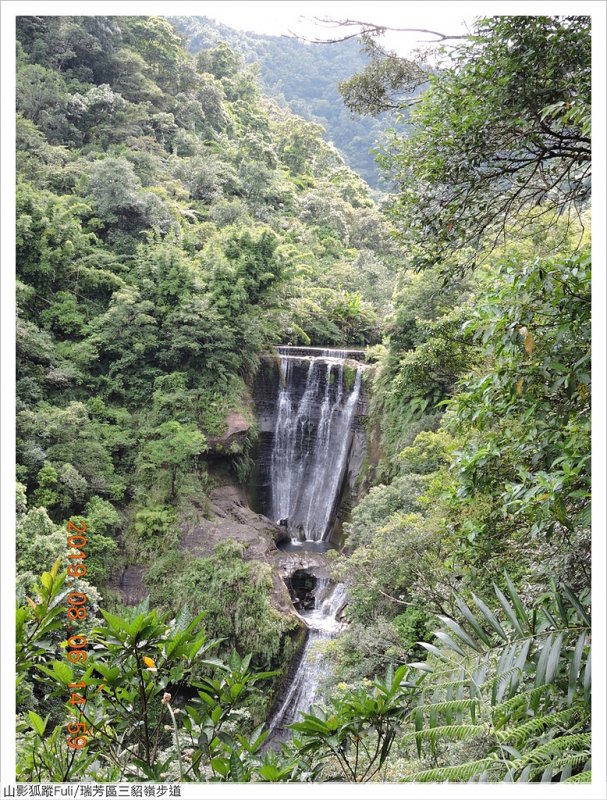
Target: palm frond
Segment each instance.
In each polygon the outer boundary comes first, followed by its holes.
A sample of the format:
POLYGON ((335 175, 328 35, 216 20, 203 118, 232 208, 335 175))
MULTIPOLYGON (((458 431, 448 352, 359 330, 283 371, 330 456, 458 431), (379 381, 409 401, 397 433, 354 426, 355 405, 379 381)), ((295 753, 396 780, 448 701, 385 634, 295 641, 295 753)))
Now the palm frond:
MULTIPOLYGON (((440 743, 470 742, 477 737, 487 757, 459 765, 444 765, 415 774, 410 780, 432 781, 569 781, 575 779, 583 781, 590 755, 590 621, 586 598, 577 598, 569 588, 546 595, 534 604, 524 603, 509 576, 505 574, 505 589, 493 586, 499 607, 495 610, 474 594, 474 611, 459 597, 454 598, 463 618, 439 617, 445 628, 436 632, 434 642, 422 644, 429 653, 419 684, 419 701, 412 713, 415 731, 405 735, 401 743, 415 742, 419 756, 427 742, 435 755, 440 743)), ((446 747, 447 757, 453 758, 453 745, 446 747)))

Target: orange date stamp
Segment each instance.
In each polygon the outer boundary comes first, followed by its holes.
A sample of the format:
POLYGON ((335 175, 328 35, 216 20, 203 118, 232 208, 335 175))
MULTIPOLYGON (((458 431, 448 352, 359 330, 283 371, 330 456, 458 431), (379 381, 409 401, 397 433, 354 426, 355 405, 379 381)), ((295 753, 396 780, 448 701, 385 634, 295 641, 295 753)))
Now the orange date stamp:
MULTIPOLYGON (((86 531, 86 524, 83 520, 80 527, 68 520, 67 527, 67 545, 69 549, 77 552, 68 552, 67 558, 71 560, 67 567, 68 580, 85 576, 87 571, 85 560, 87 556, 86 550, 87 538, 83 535, 86 531)), ((67 594, 67 609, 68 627, 71 631, 73 623, 84 621, 87 617, 87 594, 79 591, 74 591, 67 594)), ((89 655, 86 650, 87 638, 83 633, 68 636, 67 643, 67 657, 71 664, 84 666, 89 655)), ((76 720, 67 722, 67 746, 74 750, 81 750, 86 747, 88 740, 87 736, 88 730, 86 722, 76 720)), ((75 714, 82 715, 86 703, 86 695, 73 690, 85 690, 86 682, 82 680, 78 682, 67 684, 72 693, 68 702, 75 714)))

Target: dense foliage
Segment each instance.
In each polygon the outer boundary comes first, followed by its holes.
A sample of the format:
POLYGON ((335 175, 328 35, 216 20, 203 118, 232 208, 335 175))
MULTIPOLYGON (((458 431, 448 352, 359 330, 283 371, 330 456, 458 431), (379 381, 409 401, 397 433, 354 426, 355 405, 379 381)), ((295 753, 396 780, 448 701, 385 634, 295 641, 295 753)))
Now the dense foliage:
MULTIPOLYGON (((17 209, 18 287, 17 687, 20 777, 24 780, 368 781, 586 781, 590 780, 590 452, 589 39, 587 18, 506 17, 478 20, 475 31, 428 69, 429 87, 416 101, 407 135, 398 127, 381 161, 396 182, 390 211, 406 247, 398 250, 363 181, 350 170, 317 125, 292 115, 261 94, 249 59, 255 37, 243 37, 245 57, 194 21, 182 22, 198 55, 190 55, 168 20, 145 17, 19 17, 18 25, 17 209), (328 643, 327 701, 310 709, 279 749, 265 749, 264 724, 278 671, 287 669, 296 646, 296 626, 271 604, 272 570, 231 540, 194 559, 180 547, 183 524, 207 514, 210 490, 226 470, 245 481, 256 427, 251 423, 242 446, 220 456, 212 449, 230 411, 251 419, 250 381, 264 349, 275 342, 369 346, 368 483, 374 484, 345 521, 345 548, 328 558, 335 576, 348 585, 347 629, 328 643), (88 593, 90 614, 81 630, 95 646, 95 659, 77 669, 59 657, 65 643, 65 522, 83 520, 96 537, 86 573, 69 589, 88 593), (74 679, 86 679, 86 703, 76 716, 91 741, 78 757, 64 743, 66 689, 74 679), (120 605, 115 585, 125 564, 145 565, 148 600, 132 609, 120 605)), ((376 47, 372 67, 346 85, 353 92, 392 92, 421 78, 376 47)))
POLYGON ((589 71, 587 19, 527 18, 481 19, 471 41, 453 48, 452 59, 432 76, 428 90, 410 114, 412 128, 407 138, 394 131, 392 149, 384 154, 385 164, 408 183, 395 196, 393 213, 409 246, 407 268, 399 275, 384 348, 377 353, 371 428, 381 454, 377 484, 352 512, 347 542, 351 551, 337 560, 336 570, 348 583, 350 628, 331 648, 339 677, 354 684, 391 664, 415 658, 425 672, 430 707, 428 733, 421 715, 415 733, 401 739, 395 773, 417 780, 550 780, 588 780, 588 707, 572 709, 573 684, 566 690, 566 675, 581 675, 568 661, 587 656, 587 634, 577 630, 587 610, 570 627, 567 606, 571 590, 587 597, 590 585, 590 276, 589 223, 583 200, 589 190, 585 117, 569 114, 576 102, 562 93, 572 90, 587 113, 589 71), (473 672, 457 674, 490 643, 481 627, 485 624, 508 644, 485 669, 480 695, 462 688, 473 672), (481 622, 467 608, 493 587, 511 626, 529 644, 528 632, 539 636, 542 646, 530 665, 490 603, 480 601, 481 622), (548 660, 558 687, 547 697, 529 687, 532 704, 519 684, 495 677, 510 670, 541 671, 535 685, 540 688, 548 660), (544 618, 517 615, 524 604, 544 596, 550 585, 561 597, 544 618), (433 745, 423 773, 413 766, 405 742, 433 745), (550 195, 520 197, 518 179, 527 185, 535 178, 553 183, 550 195), (495 156, 515 172, 489 187, 487 180, 495 156), (519 126, 525 126, 538 149, 518 162, 516 147, 526 148, 519 126), (519 720, 529 719, 516 741, 500 728, 515 722, 509 715, 515 708, 519 720), (545 138, 554 135, 572 150, 550 149, 545 138), (489 729, 507 749, 487 750, 489 729), (487 224, 485 212, 499 218, 500 239, 487 224), (507 699, 507 716, 496 718, 490 708, 507 699), (486 702, 490 729, 474 719, 486 702), (442 624, 434 644, 423 645, 435 625, 442 624), (550 94, 550 124, 541 103, 550 94), (440 648, 445 642, 452 651, 447 660, 440 648), (553 177, 568 172, 562 187, 553 177), (442 703, 451 719, 442 719, 442 703))
POLYGON ((495 17, 478 21, 474 36, 448 51, 446 68, 428 73, 430 88, 410 110, 411 129, 407 137, 396 131, 390 138, 382 160, 399 189, 393 214, 400 219, 417 268, 435 264, 450 258, 462 270, 478 262, 486 245, 505 239, 507 223, 517 217, 522 234, 532 216, 549 226, 555 209, 571 218, 579 215, 590 195, 590 82, 591 58, 589 17, 495 17))
POLYGON ((585 599, 579 599, 567 587, 527 609, 506 574, 507 596, 494 587, 502 611, 501 620, 476 596, 477 615, 457 596, 462 624, 446 616, 436 636, 440 646, 422 643, 431 655, 427 661, 387 670, 385 680, 366 681, 357 689, 344 688, 332 698, 329 709, 314 708, 293 726, 295 738, 278 752, 262 748, 267 736, 261 725, 247 735, 241 733, 250 718, 250 703, 260 691, 256 685, 274 675, 250 670, 250 656, 242 659, 234 652, 226 662, 209 655, 218 646, 199 627, 205 613, 191 619, 184 615, 170 621, 143 605, 121 617, 102 611, 103 622, 89 624, 88 636, 96 645, 96 661, 80 670, 56 658, 51 643, 61 635, 65 576, 57 561, 50 572, 43 573, 28 604, 17 609, 17 659, 18 695, 22 700, 29 676, 45 694, 45 718, 31 707, 19 725, 19 775, 26 780, 66 781, 88 777, 98 780, 265 781, 343 779, 361 783, 378 777, 421 781, 454 780, 564 780, 585 783, 589 778, 590 624, 585 599), (68 748, 63 733, 61 698, 71 694, 69 733, 91 740, 85 754, 68 748), (430 749, 435 767, 411 774, 412 747, 422 759, 426 747, 430 749), (87 684, 86 704, 75 705, 73 687, 77 676, 87 684), (445 746, 451 742, 446 755, 455 765, 435 766, 445 760, 445 746))
MULTIPOLYGON (((59 523, 75 515, 83 516, 98 537, 92 581, 100 586, 118 578, 124 552, 131 561, 146 562, 177 543, 180 511, 202 500, 212 481, 206 457, 209 437, 220 434, 228 410, 251 414, 246 380, 257 368, 260 353, 274 341, 364 344, 377 341, 391 286, 389 231, 369 197, 368 188, 322 138, 320 128, 293 116, 260 95, 253 72, 225 44, 192 58, 169 23, 161 18, 19 17, 18 26, 17 120, 18 398, 18 477, 27 492, 19 523, 27 547, 20 549, 18 567, 24 581, 36 562, 50 564, 60 553, 59 523)), ((239 476, 247 465, 245 447, 231 459, 239 476)))
POLYGON ((372 151, 374 144, 383 140, 384 134, 390 123, 390 115, 385 113, 373 118, 350 112, 341 99, 337 85, 359 70, 364 69, 368 61, 367 55, 356 40, 340 42, 332 46, 302 41, 294 37, 272 36, 234 30, 218 22, 200 16, 175 19, 176 26, 187 37, 189 49, 195 53, 223 42, 239 52, 246 61, 258 65, 260 80, 265 91, 283 105, 305 119, 323 126, 330 141, 334 143, 349 165, 372 186, 376 187, 381 176, 372 151))

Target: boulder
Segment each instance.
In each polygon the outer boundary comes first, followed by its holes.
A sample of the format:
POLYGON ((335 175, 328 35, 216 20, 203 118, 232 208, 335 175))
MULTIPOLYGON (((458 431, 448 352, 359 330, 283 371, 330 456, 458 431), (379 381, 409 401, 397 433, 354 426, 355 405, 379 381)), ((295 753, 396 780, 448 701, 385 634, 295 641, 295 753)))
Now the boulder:
POLYGON ((215 455, 235 454, 240 452, 253 424, 242 413, 235 411, 231 411, 227 414, 225 423, 226 427, 222 434, 214 436, 207 436, 207 444, 210 454, 215 455))
POLYGON ((235 541, 243 545, 245 560, 259 560, 273 563, 272 555, 277 551, 276 541, 284 535, 281 528, 263 515, 254 512, 248 507, 243 489, 234 483, 226 482, 212 489, 209 494, 209 512, 206 518, 201 516, 190 522, 183 521, 180 526, 183 535, 180 544, 180 549, 194 557, 204 557, 210 555, 217 544, 228 539, 235 541))
POLYGON ((276 567, 276 559, 279 553, 276 544, 284 535, 284 530, 262 514, 256 513, 249 508, 243 489, 235 483, 225 482, 212 489, 209 495, 210 514, 206 518, 202 516, 191 522, 182 522, 180 527, 183 534, 179 548, 190 557, 204 557, 210 555, 217 544, 228 539, 240 543, 243 547, 243 559, 248 560, 255 560, 263 562, 271 566, 273 587, 271 597, 272 606, 281 613, 296 617, 300 624, 301 620, 295 609, 280 570, 276 567))
MULTIPOLYGON (((284 537, 284 530, 263 515, 254 512, 248 507, 243 488, 234 483, 227 481, 210 490, 208 507, 194 504, 180 522, 181 537, 179 548, 187 557, 200 558, 209 556, 220 542, 227 540, 235 541, 243 546, 243 559, 261 561, 272 567, 272 589, 270 600, 274 609, 281 613, 296 618, 300 627, 304 624, 294 606, 283 576, 289 573, 280 562, 280 553, 275 543, 284 537)), ((141 565, 130 565, 123 573, 119 586, 123 602, 130 605, 140 602, 148 594, 143 581, 147 568, 141 565)), ((293 569, 300 562, 293 556, 293 569)))

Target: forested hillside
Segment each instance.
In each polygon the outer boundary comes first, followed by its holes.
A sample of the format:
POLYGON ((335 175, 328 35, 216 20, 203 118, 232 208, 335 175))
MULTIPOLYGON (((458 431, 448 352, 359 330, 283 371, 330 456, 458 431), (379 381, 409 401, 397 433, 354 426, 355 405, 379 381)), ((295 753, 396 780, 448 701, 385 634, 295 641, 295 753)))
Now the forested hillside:
POLYGON ((33 506, 43 505, 53 521, 60 522, 66 513, 100 516, 108 545, 97 567, 99 579, 109 578, 120 522, 116 507, 131 503, 161 539, 183 479, 204 484, 205 435, 216 433, 230 407, 238 407, 246 390, 243 380, 257 365, 258 354, 272 342, 362 344, 378 341, 390 291, 391 248, 387 228, 370 199, 365 185, 322 138, 317 127, 289 114, 261 96, 254 79, 236 53, 223 46, 190 58, 167 21, 141 18, 25 18, 19 21, 17 234, 19 290, 19 474, 33 506))
MULTIPOLYGON (((392 192, 383 209, 319 128, 266 96, 248 56, 260 57, 262 71, 289 57, 318 108, 333 95, 295 43, 279 52, 265 36, 218 42, 208 27, 188 21, 189 46, 166 18, 140 17, 18 17, 17 126, 17 688, 19 781, 455 781, 586 782, 590 781, 590 37, 587 17, 499 17, 477 21, 474 35, 447 49, 440 69, 400 66, 393 86, 403 110, 379 159, 392 192), (305 632, 267 558, 235 536, 224 538, 212 491, 221 483, 246 489, 254 467, 259 430, 251 387, 276 344, 364 350, 365 367, 329 366, 321 419, 326 427, 331 390, 341 401, 364 371, 364 486, 344 521, 342 542, 322 558, 347 595, 340 634, 324 642, 324 698, 291 727, 292 737, 267 746, 269 710, 294 669, 305 632), (129 564, 144 570, 144 602, 128 606, 119 580, 129 564), (184 548, 184 537, 203 524, 213 546, 194 556, 184 548), (233 419, 243 422, 240 438, 227 438, 233 419), (91 541, 65 536, 67 522, 91 541)), ((351 82, 347 102, 369 109, 385 89, 368 79, 351 82)), ((238 530, 274 524, 237 502, 238 530)), ((353 42, 335 52, 333 74, 349 65, 353 42)), ((302 450, 319 438, 308 421, 300 427, 302 450)), ((325 118, 331 125, 345 131, 341 111, 325 118)))
MULTIPOLYGON (((319 128, 292 115, 260 95, 255 79, 238 55, 223 45, 193 59, 169 24, 160 18, 46 18, 19 19, 17 92, 18 424, 18 584, 30 592, 40 568, 65 555, 64 520, 84 520, 96 538, 88 563, 87 582, 101 589, 109 607, 126 564, 157 565, 151 576, 174 569, 180 520, 206 509, 214 438, 223 433, 228 412, 251 416, 248 380, 259 364, 259 354, 276 342, 364 345, 378 340, 392 285, 390 266, 394 261, 387 226, 370 200, 366 185, 323 140, 319 128)), ((166 607, 204 607, 234 586, 234 604, 215 625, 215 636, 225 636, 233 624, 231 645, 253 649, 258 664, 275 666, 287 622, 270 608, 268 566, 244 564, 238 548, 189 564, 189 582, 154 589, 166 607), (199 583, 208 568, 215 573, 217 587, 199 583), (248 622, 233 622, 240 612, 248 622)), ((257 430, 251 420, 246 437, 225 456, 232 471, 243 481, 249 470, 257 430)))
POLYGON ((338 85, 363 68, 370 61, 359 41, 355 39, 329 45, 305 42, 294 37, 267 36, 239 31, 203 17, 188 17, 174 19, 177 28, 187 37, 188 48, 193 54, 224 42, 241 54, 246 62, 258 64, 260 81, 264 91, 295 113, 310 121, 321 124, 326 132, 326 136, 338 149, 348 164, 372 186, 376 186, 381 176, 372 151, 394 121, 389 113, 383 113, 375 118, 348 111, 338 90, 338 85))

